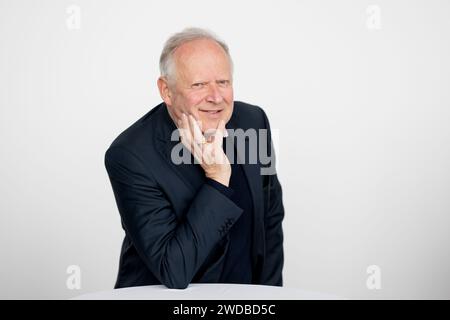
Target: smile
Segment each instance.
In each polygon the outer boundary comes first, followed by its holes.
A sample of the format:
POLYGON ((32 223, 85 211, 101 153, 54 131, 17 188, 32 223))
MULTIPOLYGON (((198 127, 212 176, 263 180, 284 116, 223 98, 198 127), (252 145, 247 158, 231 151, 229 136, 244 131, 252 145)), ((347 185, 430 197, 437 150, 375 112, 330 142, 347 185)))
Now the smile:
POLYGON ((223 110, 224 109, 216 110, 204 110, 200 109, 201 112, 205 114, 209 117, 214 118, 218 118, 220 114, 223 110))
POLYGON ((209 113, 214 114, 218 113, 222 111, 222 109, 218 110, 204 110, 200 109, 200 111, 209 113))

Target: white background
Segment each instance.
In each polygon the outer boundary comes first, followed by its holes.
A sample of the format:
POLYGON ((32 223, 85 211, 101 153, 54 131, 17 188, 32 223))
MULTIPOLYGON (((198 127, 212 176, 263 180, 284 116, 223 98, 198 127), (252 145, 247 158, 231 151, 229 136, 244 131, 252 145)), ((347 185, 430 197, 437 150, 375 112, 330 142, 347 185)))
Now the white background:
POLYGON ((0 298, 69 298, 88 292, 111 289, 115 281, 123 232, 110 184, 103 162, 104 153, 115 137, 160 101, 156 86, 159 55, 166 37, 188 26, 209 27, 229 44, 235 64, 235 99, 264 107, 274 128, 279 130, 279 177, 284 190, 285 218, 285 286, 333 294, 348 298, 450 298, 450 196, 450 1, 443 1, 194 1, 49 1, 0 0, 0 298), (77 264, 81 269, 81 290, 68 290, 66 267, 77 264), (370 264, 381 267, 381 290, 369 290, 366 284, 370 264), (81 29, 67 28, 67 8, 74 4, 81 9, 81 29), (377 5, 381 11, 381 29, 367 27, 369 5, 377 5))

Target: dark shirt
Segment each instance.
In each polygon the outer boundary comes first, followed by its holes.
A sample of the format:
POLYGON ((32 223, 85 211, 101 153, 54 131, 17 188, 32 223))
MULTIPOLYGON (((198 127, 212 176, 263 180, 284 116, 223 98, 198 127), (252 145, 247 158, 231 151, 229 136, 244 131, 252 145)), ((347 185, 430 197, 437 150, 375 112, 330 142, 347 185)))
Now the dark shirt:
POLYGON ((221 283, 235 283, 252 284, 252 263, 251 259, 252 241, 252 230, 253 220, 252 215, 253 209, 252 198, 245 173, 241 164, 238 164, 235 158, 231 165, 232 171, 230 179, 229 188, 212 179, 207 179, 207 183, 214 187, 233 201, 239 207, 243 209, 243 213, 236 221, 222 241, 220 245, 224 245, 225 241, 229 241, 224 263, 223 269, 220 280, 221 283))

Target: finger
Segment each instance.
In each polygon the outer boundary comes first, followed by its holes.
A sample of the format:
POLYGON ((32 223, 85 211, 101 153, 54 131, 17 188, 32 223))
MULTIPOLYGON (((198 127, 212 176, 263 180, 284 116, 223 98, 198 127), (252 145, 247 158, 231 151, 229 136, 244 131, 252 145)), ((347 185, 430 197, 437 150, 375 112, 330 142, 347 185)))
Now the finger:
POLYGON ((201 152, 199 147, 195 147, 192 152, 192 153, 194 157, 197 162, 195 163, 202 164, 203 162, 203 154, 201 152))
POLYGON ((218 124, 217 129, 218 130, 219 130, 222 135, 223 136, 225 128, 225 121, 222 119, 221 118, 218 124))
POLYGON ((217 146, 222 146, 224 134, 225 126, 225 122, 221 119, 218 124, 215 135, 214 136, 214 141, 213 143, 217 146))
POLYGON ((191 130, 188 117, 185 113, 182 113, 182 114, 178 122, 181 141, 186 148, 194 157, 201 165, 202 162, 202 157, 201 148, 195 143, 191 130))
POLYGON ((200 151, 202 151, 203 144, 205 139, 197 122, 195 118, 191 114, 187 117, 189 118, 189 122, 194 145, 193 148, 197 154, 200 151))
POLYGON ((181 120, 181 124, 184 129, 189 129, 189 126, 188 119, 185 113, 182 113, 181 120))
POLYGON ((181 122, 180 127, 181 125, 180 131, 180 135, 182 139, 183 144, 187 147, 190 152, 192 153, 192 146, 193 138, 191 133, 190 128, 186 114, 183 113, 181 118, 181 122))
POLYGON ((202 148, 194 142, 194 141, 188 129, 185 129, 181 128, 177 130, 181 131, 180 132, 181 140, 182 143, 189 152, 193 155, 197 162, 201 164, 202 162, 202 148))
POLYGON ((185 135, 185 131, 183 123, 182 117, 181 117, 177 119, 176 124, 181 140, 182 141, 186 139, 185 135))
POLYGON ((194 141, 201 144, 202 143, 203 143, 205 139, 200 128, 198 123, 195 118, 191 115, 189 115, 189 122, 191 130, 191 132, 194 138, 194 141))
MULTIPOLYGON (((202 134, 203 136, 203 128, 202 121, 200 120, 198 120, 196 121, 200 130, 200 131, 202 134)), ((194 118, 195 120, 195 117, 194 118)))
POLYGON ((211 143, 204 146, 202 157, 205 164, 210 165, 214 164, 214 148, 211 143))
POLYGON ((179 129, 180 131, 181 141, 183 145, 188 152, 192 154, 194 153, 194 151, 192 147, 192 141, 188 136, 188 134, 186 134, 186 129, 179 129))
POLYGON ((194 153, 194 156, 199 156, 200 154, 200 159, 203 151, 203 142, 205 139, 195 118, 190 114, 188 117, 189 121, 189 123, 192 139, 192 149, 194 153))

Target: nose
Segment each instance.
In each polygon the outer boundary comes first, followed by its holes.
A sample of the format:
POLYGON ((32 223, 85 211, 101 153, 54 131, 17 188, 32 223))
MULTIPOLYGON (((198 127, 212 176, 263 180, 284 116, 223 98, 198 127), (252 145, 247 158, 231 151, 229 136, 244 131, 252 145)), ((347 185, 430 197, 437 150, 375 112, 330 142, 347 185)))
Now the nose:
POLYGON ((219 89, 215 83, 210 83, 208 87, 208 91, 206 99, 207 102, 218 104, 222 102, 223 100, 223 99, 222 95, 219 89))

